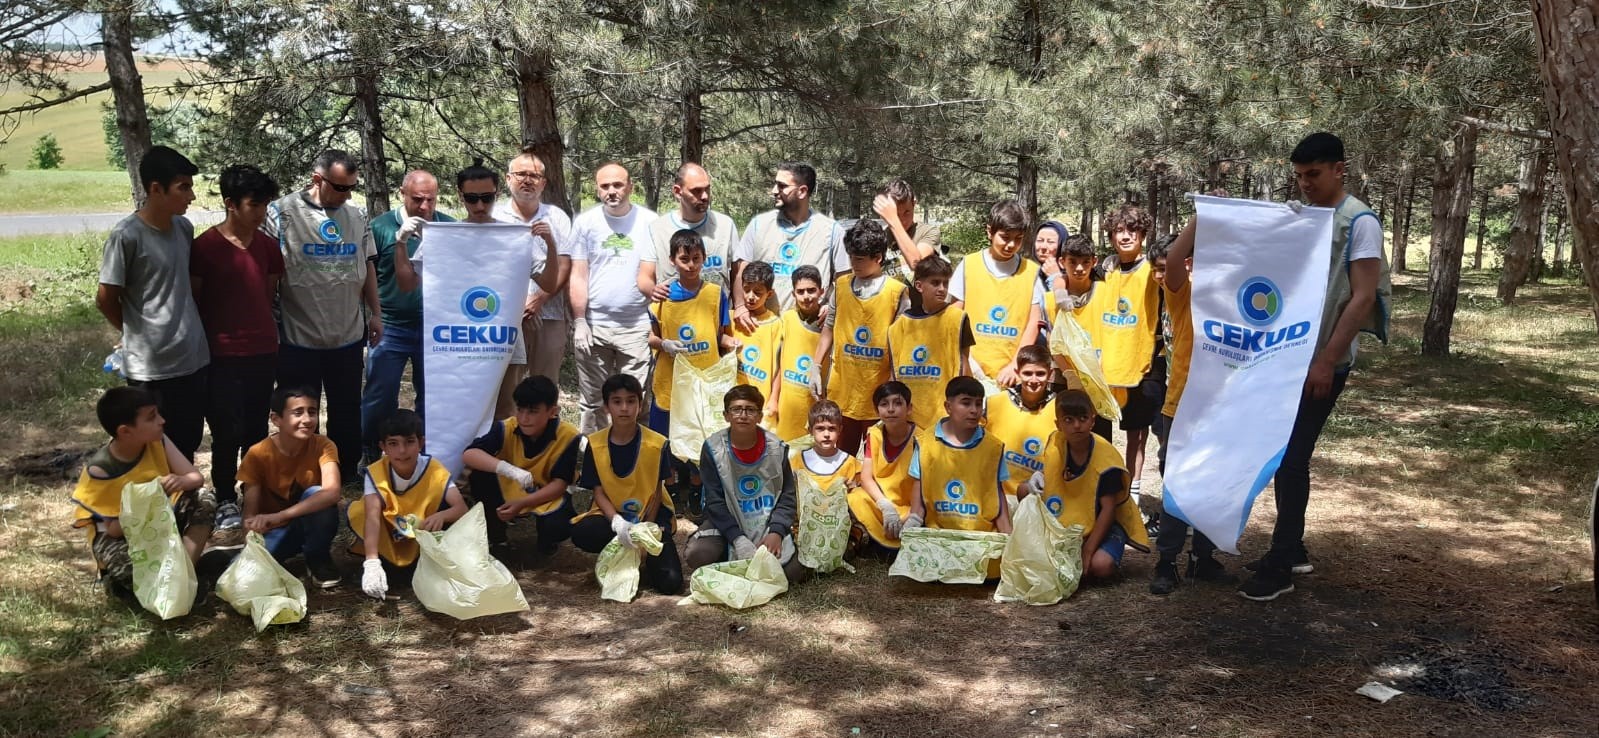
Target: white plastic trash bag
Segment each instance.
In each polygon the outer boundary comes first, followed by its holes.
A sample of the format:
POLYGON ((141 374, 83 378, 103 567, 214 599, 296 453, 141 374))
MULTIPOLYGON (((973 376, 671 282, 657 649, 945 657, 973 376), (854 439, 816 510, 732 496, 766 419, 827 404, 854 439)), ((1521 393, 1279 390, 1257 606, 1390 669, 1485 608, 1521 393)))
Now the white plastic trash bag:
POLYGON ((257 633, 263 630, 269 625, 282 625, 300 622, 306 613, 307 595, 303 583, 280 565, 266 548, 261 534, 252 531, 247 534, 245 547, 218 579, 216 589, 219 596, 241 614, 251 615, 257 633))
POLYGON ((170 499, 157 480, 138 484, 128 483, 122 490, 119 521, 128 545, 133 574, 134 592, 141 606, 164 620, 179 617, 190 613, 198 588, 198 580, 193 564, 183 544, 170 499))
POLYGON ((679 459, 691 463, 698 463, 704 441, 711 435, 727 426, 723 406, 724 395, 737 381, 737 353, 728 353, 708 368, 700 369, 687 360, 674 361, 669 436, 671 453, 679 459))
POLYGON ((1114 423, 1121 420, 1121 407, 1105 378, 1098 354, 1089 335, 1077 322, 1069 309, 1060 309, 1057 314, 1049 339, 1049 349, 1052 355, 1065 356, 1071 363, 1083 386, 1084 391, 1090 396, 1098 416, 1114 423))
POLYGON ((752 559, 710 564, 696 569, 690 580, 690 594, 678 602, 679 605, 698 604, 721 604, 734 609, 745 609, 765 604, 788 589, 788 582, 781 565, 768 549, 761 545, 752 559))
POLYGON ((619 540, 614 538, 602 549, 596 560, 596 575, 601 587, 601 598, 619 602, 630 602, 637 595, 640 579, 640 567, 643 555, 658 555, 664 548, 661 526, 652 522, 636 523, 630 528, 629 537, 634 544, 632 548, 623 546, 619 540))
POLYGON ((922 582, 939 582, 955 584, 982 584, 988 577, 989 561, 1002 558, 1008 537, 1005 533, 953 530, 918 527, 902 530, 900 550, 889 570, 890 576, 903 576, 922 582))
POLYGON ((819 488, 807 473, 795 474, 797 493, 799 528, 796 538, 797 555, 801 564, 820 573, 827 573, 841 568, 852 573, 856 570, 843 560, 848 544, 851 521, 845 485, 842 480, 836 481, 824 490, 819 488))
POLYGON ((1034 494, 1022 500, 1017 506, 1012 531, 1004 549, 1000 570, 1001 579, 994 595, 995 602, 1023 602, 1033 605, 1052 605, 1068 597, 1078 588, 1083 573, 1081 563, 1082 529, 1079 525, 1064 526, 1047 509, 1040 494, 1034 494))
POLYGON ((478 502, 448 530, 438 533, 417 529, 415 535, 421 550, 412 584, 413 591, 424 607, 462 620, 511 612, 527 611, 529 607, 517 582, 504 565, 489 554, 483 505, 478 502))

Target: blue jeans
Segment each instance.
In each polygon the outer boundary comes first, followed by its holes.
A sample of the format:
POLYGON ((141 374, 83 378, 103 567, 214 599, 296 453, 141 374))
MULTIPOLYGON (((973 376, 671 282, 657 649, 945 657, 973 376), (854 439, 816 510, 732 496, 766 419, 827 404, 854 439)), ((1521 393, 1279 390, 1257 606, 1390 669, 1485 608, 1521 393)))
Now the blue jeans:
MULTIPOLYGON (((315 561, 331 562, 331 548, 340 517, 338 504, 294 519, 286 525, 267 532, 263 537, 266 548, 280 563, 298 554, 304 553, 308 563, 315 561)), ((299 497, 291 501, 291 505, 321 491, 320 487, 314 486, 302 492, 299 497)))
POLYGON ((366 383, 361 402, 363 441, 367 459, 378 458, 378 426, 397 410, 400 386, 407 361, 411 363, 413 383, 416 391, 415 408, 419 414, 424 410, 424 379, 421 331, 417 328, 385 324, 383 336, 378 345, 367 352, 366 383))

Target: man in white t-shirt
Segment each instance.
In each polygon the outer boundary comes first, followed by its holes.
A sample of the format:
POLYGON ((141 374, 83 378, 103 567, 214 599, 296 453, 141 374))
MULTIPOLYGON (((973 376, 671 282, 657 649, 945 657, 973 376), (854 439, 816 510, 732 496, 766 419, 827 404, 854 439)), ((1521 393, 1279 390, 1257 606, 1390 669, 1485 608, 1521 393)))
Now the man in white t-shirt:
POLYGON ((694 230, 705 244, 706 256, 702 276, 704 280, 726 287, 731 282, 732 254, 739 237, 736 226, 727 214, 711 210, 711 179, 705 169, 698 164, 690 162, 680 166, 674 179, 672 193, 678 204, 678 209, 660 215, 650 228, 654 248, 643 250, 637 281, 639 291, 657 302, 665 300, 668 294, 668 285, 677 279, 677 271, 671 262, 669 246, 672 235, 681 229, 694 230))
POLYGON ((496 204, 493 210, 494 220, 526 224, 547 223, 557 251, 555 290, 548 292, 539 288, 536 281, 530 282, 529 294, 523 313, 523 333, 526 356, 525 366, 511 370, 516 376, 512 387, 524 377, 535 374, 545 376, 559 384, 559 372, 565 355, 569 325, 566 292, 572 264, 572 221, 564 210, 541 200, 546 182, 544 161, 529 147, 523 149, 507 166, 506 184, 510 197, 496 204))
POLYGON ((648 301, 636 285, 641 253, 652 248, 650 226, 657 217, 654 212, 631 202, 633 187, 628 171, 618 163, 609 163, 594 173, 600 204, 579 214, 573 223, 572 267, 569 290, 572 311, 573 339, 578 376, 582 432, 589 433, 604 426, 600 392, 604 379, 616 374, 629 374, 643 382, 648 372, 650 359, 648 301))

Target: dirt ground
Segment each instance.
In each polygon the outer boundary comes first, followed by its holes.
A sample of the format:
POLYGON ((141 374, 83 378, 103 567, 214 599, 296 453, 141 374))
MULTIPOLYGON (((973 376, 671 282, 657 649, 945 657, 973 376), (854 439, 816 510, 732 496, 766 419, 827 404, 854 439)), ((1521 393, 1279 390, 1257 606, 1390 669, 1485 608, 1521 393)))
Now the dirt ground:
MULTIPOLYGON (((1559 327, 1582 319, 1583 302, 1560 294, 1540 306, 1536 289, 1528 309, 1555 327, 1519 342, 1462 339, 1462 354, 1448 362, 1423 361, 1403 338, 1389 348, 1368 348, 1367 369, 1352 380, 1317 457, 1307 542, 1317 573, 1297 578, 1298 591, 1267 604, 1244 601, 1229 587, 1187 583, 1168 598, 1146 593, 1154 556, 1129 551, 1121 581, 1085 587, 1060 606, 996 605, 986 587, 917 584, 888 578, 883 563, 862 563, 857 573, 820 577, 751 612, 675 604, 679 598, 647 594, 628 605, 600 601, 591 557, 564 546, 551 558, 532 553, 531 526, 512 528, 520 553, 510 561, 531 606, 530 612, 463 622, 427 612, 408 596, 397 603, 374 603, 357 592, 358 560, 340 555, 348 582, 333 594, 312 593, 307 622, 254 634, 248 618, 210 606, 167 624, 107 603, 94 587, 81 540, 65 529, 67 482, 11 479, 0 491, 0 735, 57 735, 104 726, 126 735, 959 736, 1593 735, 1599 694, 1599 621, 1588 564, 1586 493, 1599 447, 1593 432, 1596 343, 1559 327), (1368 681, 1385 681, 1406 692, 1384 705, 1354 693, 1368 681)), ((79 422, 47 432, 5 433, 11 455, 91 441, 96 430, 79 422)), ((1263 499, 1229 568, 1235 572, 1265 548, 1274 508, 1263 499)), ((1458 329, 1490 336, 1494 317, 1458 329)))

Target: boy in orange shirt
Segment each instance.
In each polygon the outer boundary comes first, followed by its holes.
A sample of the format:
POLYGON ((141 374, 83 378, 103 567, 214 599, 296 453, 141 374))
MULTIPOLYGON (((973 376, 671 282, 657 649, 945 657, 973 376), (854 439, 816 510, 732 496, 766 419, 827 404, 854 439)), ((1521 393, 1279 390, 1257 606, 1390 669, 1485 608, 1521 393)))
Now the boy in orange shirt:
POLYGON ((262 534, 267 548, 280 563, 302 552, 312 585, 325 589, 337 586, 341 576, 331 557, 331 548, 337 528, 341 483, 338 448, 318 431, 319 411, 318 396, 302 388, 279 388, 271 396, 269 419, 279 432, 253 445, 246 453, 237 475, 244 486, 244 529, 262 534))

